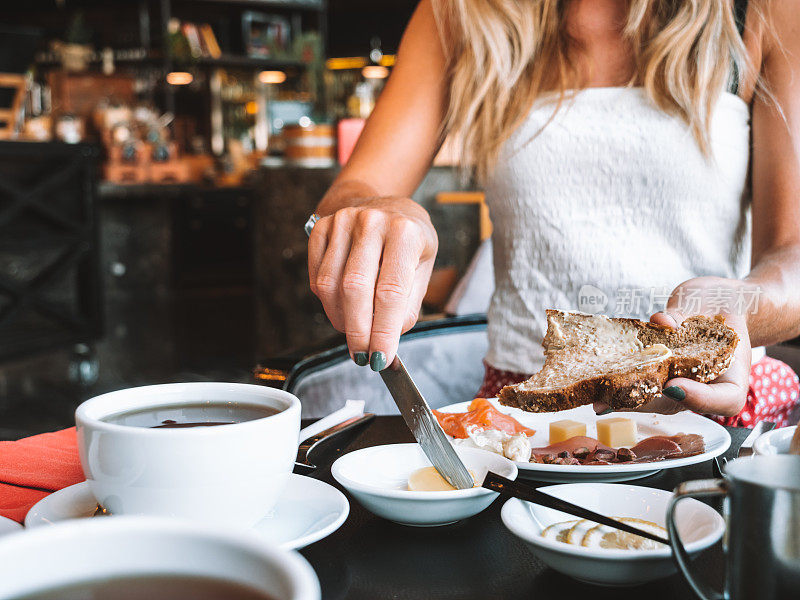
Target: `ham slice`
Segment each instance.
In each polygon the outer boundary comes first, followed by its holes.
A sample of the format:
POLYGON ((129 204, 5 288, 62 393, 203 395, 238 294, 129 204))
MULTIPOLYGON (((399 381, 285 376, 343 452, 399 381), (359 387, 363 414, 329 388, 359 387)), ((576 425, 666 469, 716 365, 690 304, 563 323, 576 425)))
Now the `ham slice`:
POLYGON ((706 448, 702 436, 695 434, 679 434, 674 436, 653 436, 646 438, 631 448, 636 457, 635 462, 651 462, 669 459, 680 458, 701 454, 706 448))

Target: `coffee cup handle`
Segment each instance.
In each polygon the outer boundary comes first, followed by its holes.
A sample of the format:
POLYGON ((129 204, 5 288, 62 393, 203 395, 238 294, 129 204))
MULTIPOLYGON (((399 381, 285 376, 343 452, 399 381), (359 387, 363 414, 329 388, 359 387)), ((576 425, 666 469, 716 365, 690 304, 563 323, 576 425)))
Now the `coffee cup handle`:
POLYGON ((691 571, 691 559, 681 542, 675 521, 675 513, 678 502, 684 498, 726 495, 728 491, 728 482, 724 479, 708 479, 685 482, 676 487, 668 507, 666 523, 674 559, 681 572, 697 596, 705 600, 724 600, 725 596, 712 588, 709 584, 697 580, 691 571))

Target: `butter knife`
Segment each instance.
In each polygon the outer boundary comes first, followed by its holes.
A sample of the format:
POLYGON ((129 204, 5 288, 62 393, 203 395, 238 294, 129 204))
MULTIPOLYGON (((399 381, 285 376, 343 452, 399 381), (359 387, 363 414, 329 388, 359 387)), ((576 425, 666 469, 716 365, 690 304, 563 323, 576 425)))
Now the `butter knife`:
POLYGON ((771 430, 775 427, 775 423, 766 421, 760 421, 755 424, 752 430, 742 443, 739 449, 737 456, 738 458, 750 456, 753 454, 753 445, 756 439, 761 435, 771 430))
POLYGON ((465 489, 474 487, 474 481, 468 470, 461 461, 419 390, 408 373, 400 358, 396 355, 392 363, 380 372, 382 378, 411 432, 432 464, 444 479, 457 489, 465 489))

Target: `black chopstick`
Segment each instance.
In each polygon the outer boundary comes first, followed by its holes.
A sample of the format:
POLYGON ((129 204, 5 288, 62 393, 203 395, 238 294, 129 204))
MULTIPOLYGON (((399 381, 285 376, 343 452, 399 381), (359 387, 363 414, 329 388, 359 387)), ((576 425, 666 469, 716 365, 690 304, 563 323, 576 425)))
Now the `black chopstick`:
POLYGON ((562 512, 608 526, 670 546, 669 540, 579 506, 552 496, 520 482, 513 481, 489 471, 483 480, 482 487, 562 512))

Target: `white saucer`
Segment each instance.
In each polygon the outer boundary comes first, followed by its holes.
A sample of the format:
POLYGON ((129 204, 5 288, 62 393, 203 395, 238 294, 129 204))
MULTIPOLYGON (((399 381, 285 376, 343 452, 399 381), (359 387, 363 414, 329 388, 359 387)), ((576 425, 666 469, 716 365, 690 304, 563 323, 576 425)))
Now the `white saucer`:
POLYGON ((16 532, 21 530, 22 526, 17 522, 12 520, 5 517, 0 516, 0 537, 4 535, 16 532))
MULTIPOLYGON (((324 482, 304 476, 291 474, 285 490, 275 507, 254 527, 254 531, 269 541, 285 549, 299 549, 326 537, 338 529, 349 515, 349 501, 339 490, 324 482)), ((32 527, 53 524, 59 521, 93 517, 97 504, 86 481, 60 490, 42 499, 30 509, 25 518, 25 527, 32 527)))

